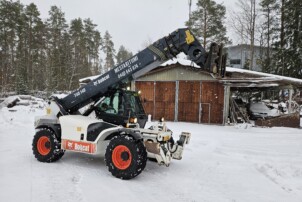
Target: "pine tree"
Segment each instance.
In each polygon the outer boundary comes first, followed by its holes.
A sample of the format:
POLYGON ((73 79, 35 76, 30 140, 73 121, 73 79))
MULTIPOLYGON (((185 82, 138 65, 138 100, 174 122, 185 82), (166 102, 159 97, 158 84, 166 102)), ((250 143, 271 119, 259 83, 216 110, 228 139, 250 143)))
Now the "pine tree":
POLYGON ((275 66, 273 58, 273 50, 274 44, 276 40, 278 37, 278 26, 279 20, 277 15, 278 13, 279 5, 276 0, 262 0, 260 3, 262 14, 263 12, 264 22, 262 23, 262 27, 264 44, 261 44, 261 46, 264 46, 264 57, 262 60, 262 71, 270 73, 274 73, 275 69, 275 66))
POLYGON ((40 17, 40 13, 38 10, 37 6, 35 4, 31 3, 31 4, 25 7, 26 27, 26 39, 27 43, 26 50, 26 64, 27 74, 28 88, 32 90, 34 89, 38 89, 40 85, 34 81, 38 80, 37 73, 41 71, 41 65, 40 60, 39 62, 40 55, 45 49, 46 48, 40 45, 43 44, 43 36, 41 39, 41 36, 45 35, 45 29, 42 29, 45 27, 40 17))
POLYGON ((16 36, 17 36, 16 47, 15 69, 16 74, 15 87, 17 93, 20 94, 27 94, 29 89, 28 86, 28 70, 27 72, 28 65, 27 67, 28 59, 28 39, 26 29, 26 18, 23 5, 19 4, 16 8, 17 8, 16 17, 18 19, 17 23, 16 36))
POLYGON ((302 32, 302 2, 298 0, 293 0, 289 1, 283 0, 277 0, 279 7, 279 25, 277 30, 278 36, 277 40, 274 44, 274 49, 275 51, 273 56, 275 67, 276 65, 275 73, 286 76, 302 78, 301 66, 302 66, 302 32))
POLYGON ((61 9, 55 6, 50 7, 48 19, 44 22, 40 19, 40 13, 36 5, 32 3, 26 6, 18 2, 0 0, 0 92, 15 91, 22 94, 28 93, 32 90, 42 90, 50 94, 58 90, 72 90, 78 87, 78 79, 94 74, 98 74, 100 71, 102 60, 100 56, 100 47, 105 53, 106 58, 105 65, 107 69, 114 67, 115 52, 113 42, 108 31, 105 33, 106 41, 104 44, 100 32, 96 29, 96 25, 89 19, 82 20, 81 17, 70 22, 70 29, 66 21, 65 16, 61 9))
POLYGON ((69 33, 71 37, 72 57, 72 66, 70 74, 69 85, 69 89, 73 89, 77 87, 78 87, 78 80, 81 78, 91 75, 90 68, 88 67, 88 63, 86 51, 87 51, 85 38, 84 27, 83 22, 81 18, 79 18, 71 21, 70 29, 69 33))
POLYGON ((58 90, 62 90, 65 82, 67 81, 65 72, 66 72, 68 68, 66 64, 67 61, 63 60, 65 54, 62 47, 64 43, 64 36, 67 31, 68 27, 66 23, 65 15, 60 8, 56 6, 52 6, 49 12, 49 18, 47 19, 48 35, 47 39, 48 41, 47 59, 48 59, 47 65, 46 78, 46 82, 47 90, 52 92, 58 90))
POLYGON ((302 64, 302 1, 298 0, 293 0, 289 1, 285 1, 284 8, 284 36, 285 46, 283 52, 284 58, 285 56, 283 74, 286 76, 294 77, 298 78, 302 78, 302 74, 301 70, 302 64))
POLYGON ((226 11, 225 6, 221 4, 217 4, 214 0, 198 0, 197 5, 196 3, 197 9, 192 12, 190 20, 186 22, 186 25, 190 27, 195 36, 201 38, 204 48, 211 43, 209 42, 225 43, 225 44, 230 42, 226 34, 226 28, 224 22, 226 11))
POLYGON ((84 21, 84 25, 85 35, 84 33, 86 44, 86 50, 88 65, 93 76, 94 75, 98 73, 99 59, 99 51, 102 44, 102 40, 100 32, 95 29, 96 28, 96 24, 92 24, 94 23, 89 19, 85 19, 84 21))
POLYGON ((116 58, 117 64, 119 64, 123 62, 124 61, 125 61, 133 56, 132 52, 128 51, 123 45, 121 45, 117 53, 116 58))
POLYGON ((113 44, 112 38, 108 31, 106 31, 104 37, 104 41, 103 50, 105 54, 105 62, 104 66, 105 72, 109 71, 110 69, 114 67, 115 63, 114 59, 115 55, 114 42, 113 44))
POLYGON ((47 33, 48 33, 47 25, 46 23, 41 21, 35 26, 35 40, 34 44, 35 50, 33 50, 34 54, 33 65, 32 69, 33 71, 33 78, 34 82, 33 85, 32 90, 38 90, 43 91, 47 89, 47 86, 45 81, 48 79, 46 74, 48 66, 48 50, 49 52, 48 45, 48 37, 47 33))
POLYGON ((0 49, 1 69, 1 91, 3 92, 17 90, 17 86, 18 76, 25 76, 20 74, 23 67, 21 67, 22 63, 19 61, 17 61, 17 55, 21 55, 22 45, 21 46, 22 41, 21 36, 23 39, 22 32, 24 19, 22 19, 23 6, 19 2, 5 1, 0 1, 0 49))

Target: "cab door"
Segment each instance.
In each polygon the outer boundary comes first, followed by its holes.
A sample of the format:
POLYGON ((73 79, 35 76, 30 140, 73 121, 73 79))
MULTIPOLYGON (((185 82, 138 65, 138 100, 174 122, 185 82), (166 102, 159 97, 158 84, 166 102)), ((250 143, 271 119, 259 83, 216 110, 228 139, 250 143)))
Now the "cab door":
POLYGON ((122 96, 123 95, 119 92, 114 93, 114 94, 107 97, 97 106, 95 111, 96 113, 97 118, 101 119, 107 122, 118 125, 123 125, 123 127, 126 123, 127 119, 128 118, 123 116, 124 112, 123 109, 122 96))

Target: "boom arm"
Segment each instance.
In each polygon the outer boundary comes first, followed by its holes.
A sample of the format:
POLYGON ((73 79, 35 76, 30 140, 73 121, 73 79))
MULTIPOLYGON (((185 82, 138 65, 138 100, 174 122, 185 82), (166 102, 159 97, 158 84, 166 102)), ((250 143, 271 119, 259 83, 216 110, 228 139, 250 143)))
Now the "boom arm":
POLYGON ((128 60, 116 66, 111 70, 102 75, 90 82, 86 85, 76 90, 64 98, 62 99, 54 98, 60 108, 61 113, 64 115, 74 113, 84 106, 92 102, 97 100, 109 90, 117 87, 121 84, 132 80, 157 67, 164 62, 175 57, 181 52, 183 52, 190 57, 189 58, 203 69, 215 73, 215 68, 223 69, 225 65, 222 61, 222 48, 215 44, 212 44, 209 54, 207 53, 200 43, 190 31, 191 30, 184 28, 186 29, 179 29, 167 36, 160 39, 145 49, 139 52, 128 60))

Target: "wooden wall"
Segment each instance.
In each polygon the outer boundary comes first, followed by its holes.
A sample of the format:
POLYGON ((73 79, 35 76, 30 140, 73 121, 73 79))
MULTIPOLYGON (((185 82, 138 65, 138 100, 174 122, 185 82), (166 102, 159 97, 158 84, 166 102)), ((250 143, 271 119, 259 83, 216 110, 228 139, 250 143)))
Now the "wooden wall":
POLYGON ((154 119, 159 119, 164 116, 166 120, 174 121, 176 117, 178 121, 191 122, 210 123, 223 124, 224 91, 224 88, 222 84, 216 82, 206 81, 204 82, 198 81, 135 81, 135 89, 141 91, 141 97, 147 114, 151 114, 154 119), (175 113, 176 98, 178 103, 177 107, 176 116, 175 113))
POLYGON ((178 121, 197 122, 199 122, 199 113, 200 93, 200 82, 198 81, 179 81, 179 85, 178 104, 178 121))

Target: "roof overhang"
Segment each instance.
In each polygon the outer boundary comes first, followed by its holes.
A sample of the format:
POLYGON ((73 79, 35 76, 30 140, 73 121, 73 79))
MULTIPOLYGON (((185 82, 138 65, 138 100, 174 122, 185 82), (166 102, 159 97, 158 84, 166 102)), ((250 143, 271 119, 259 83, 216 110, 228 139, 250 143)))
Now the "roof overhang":
POLYGON ((294 78, 277 75, 247 70, 235 68, 228 67, 226 68, 227 74, 226 78, 221 78, 220 77, 219 82, 223 83, 231 87, 238 88, 291 88, 295 87, 298 88, 302 88, 302 80, 294 78))

